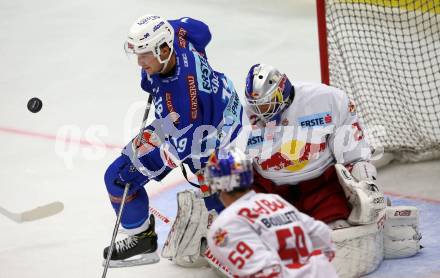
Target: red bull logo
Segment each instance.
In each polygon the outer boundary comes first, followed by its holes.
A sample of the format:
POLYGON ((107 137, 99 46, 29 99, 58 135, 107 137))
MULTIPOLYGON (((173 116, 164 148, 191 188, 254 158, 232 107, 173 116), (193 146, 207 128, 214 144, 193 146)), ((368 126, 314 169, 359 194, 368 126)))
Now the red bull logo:
POLYGON ((310 159, 322 152, 326 149, 326 143, 306 143, 301 146, 300 142, 295 140, 283 145, 280 151, 273 154, 270 158, 260 162, 260 158, 257 158, 257 162, 263 170, 279 170, 286 169, 293 172, 300 170, 305 167, 310 159))
POLYGON ((280 152, 276 152, 268 159, 260 163, 258 160, 258 163, 264 171, 265 170, 269 169, 274 170, 280 170, 288 166, 293 165, 294 162, 289 159, 288 156, 280 152))
POLYGON ((215 233, 213 237, 214 242, 216 246, 224 246, 226 244, 228 232, 227 231, 220 228, 215 232, 215 233))

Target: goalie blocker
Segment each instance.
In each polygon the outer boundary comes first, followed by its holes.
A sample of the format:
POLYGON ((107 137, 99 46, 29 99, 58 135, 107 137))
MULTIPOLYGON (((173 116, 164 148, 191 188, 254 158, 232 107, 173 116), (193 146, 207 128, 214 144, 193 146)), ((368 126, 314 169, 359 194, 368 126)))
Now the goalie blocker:
POLYGON ((333 240, 337 247, 336 256, 333 263, 341 278, 350 277, 357 277, 368 274, 376 269, 384 259, 402 258, 412 256, 418 253, 421 248, 420 243, 421 236, 418 230, 418 211, 416 207, 408 206, 386 206, 383 194, 372 181, 357 181, 344 166, 337 164, 336 169, 340 183, 352 208, 348 221, 351 226, 347 228, 333 230, 332 236, 333 240))

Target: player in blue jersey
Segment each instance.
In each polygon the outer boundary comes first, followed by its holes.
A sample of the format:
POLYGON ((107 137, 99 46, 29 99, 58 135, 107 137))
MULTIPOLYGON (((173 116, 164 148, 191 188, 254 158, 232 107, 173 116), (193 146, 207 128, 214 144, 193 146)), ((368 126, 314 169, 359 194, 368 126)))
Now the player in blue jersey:
MULTIPOLYGON (((116 212, 119 210, 125 184, 130 183, 130 189, 128 193, 121 222, 128 235, 125 239, 117 242, 111 256, 110 266, 121 266, 152 263, 159 259, 156 253, 157 245, 157 236, 154 229, 154 217, 149 215, 148 195, 144 187, 150 180, 160 180, 174 168, 184 163, 195 173, 203 169, 212 151, 234 139, 241 127, 242 107, 231 81, 222 73, 213 70, 207 60, 205 49, 212 37, 207 25, 200 21, 187 17, 176 20, 166 20, 159 16, 147 15, 138 19, 131 27, 125 45, 126 52, 136 55, 138 64, 141 68, 141 88, 152 95, 155 108, 155 120, 145 128, 143 135, 143 143, 139 148, 137 157, 133 157, 132 141, 125 147, 121 154, 108 168, 105 174, 105 182, 111 203, 116 212)), ((215 198, 206 198, 205 202, 208 209, 221 209, 215 198)), ((104 251, 104 259, 108 251, 108 246, 104 251)))

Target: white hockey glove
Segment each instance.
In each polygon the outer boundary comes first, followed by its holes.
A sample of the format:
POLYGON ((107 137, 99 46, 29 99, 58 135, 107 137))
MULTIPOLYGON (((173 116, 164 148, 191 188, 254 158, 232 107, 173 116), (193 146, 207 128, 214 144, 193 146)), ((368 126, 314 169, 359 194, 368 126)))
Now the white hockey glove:
POLYGON ((352 207, 352 210, 347 220, 351 225, 358 225, 371 224, 377 221, 384 213, 386 205, 383 193, 380 191, 374 182, 365 180, 361 181, 356 180, 346 168, 341 164, 336 164, 335 167, 341 185, 348 200, 352 207))
POLYGON ((208 213, 203 199, 197 196, 195 192, 191 190, 186 190, 178 193, 177 197, 178 201, 178 209, 176 218, 169 233, 166 241, 162 250, 162 257, 167 258, 171 260, 178 265, 185 267, 199 267, 206 266, 207 262, 203 256, 206 249, 206 238, 207 230, 217 215, 214 209, 208 213))

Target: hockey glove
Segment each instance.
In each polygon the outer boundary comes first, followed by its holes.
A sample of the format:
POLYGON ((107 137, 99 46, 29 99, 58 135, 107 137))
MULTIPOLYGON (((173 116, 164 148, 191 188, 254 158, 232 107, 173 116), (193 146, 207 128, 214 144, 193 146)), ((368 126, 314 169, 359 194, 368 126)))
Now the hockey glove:
POLYGON ((126 164, 125 164, 119 169, 118 178, 116 178, 115 183, 117 185, 123 187, 128 183, 130 183, 132 187, 135 186, 140 186, 144 184, 145 184, 148 179, 143 174, 139 172, 133 164, 128 160, 126 164))

